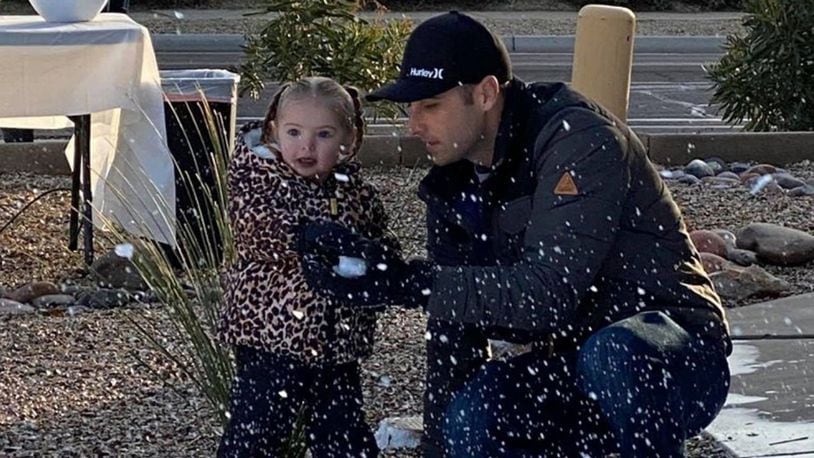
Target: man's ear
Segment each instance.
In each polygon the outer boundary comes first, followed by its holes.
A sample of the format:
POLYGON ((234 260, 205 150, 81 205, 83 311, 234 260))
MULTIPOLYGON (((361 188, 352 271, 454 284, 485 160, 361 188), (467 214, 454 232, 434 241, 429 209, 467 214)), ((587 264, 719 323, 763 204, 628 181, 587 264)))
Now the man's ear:
POLYGON ((500 95, 500 84, 495 76, 491 75, 488 75, 481 80, 477 85, 477 89, 475 93, 476 102, 481 104, 485 112, 494 107, 498 100, 500 95))

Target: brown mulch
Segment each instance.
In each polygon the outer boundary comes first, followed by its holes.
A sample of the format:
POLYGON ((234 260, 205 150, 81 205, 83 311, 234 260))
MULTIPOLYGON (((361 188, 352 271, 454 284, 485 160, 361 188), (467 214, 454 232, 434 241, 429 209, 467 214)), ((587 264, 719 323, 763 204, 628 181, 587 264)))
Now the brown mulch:
MULTIPOLYGON (((0 456, 157 456, 189 457, 212 456, 220 432, 202 396, 133 329, 129 316, 151 321, 163 333, 171 335, 171 326, 164 310, 136 306, 108 311, 93 311, 75 316, 32 315, 0 318, 0 456), (169 381, 175 389, 168 388, 162 381, 169 381)), ((375 355, 363 364, 363 383, 368 420, 374 425, 385 416, 419 414, 423 389, 425 318, 420 311, 389 310, 381 316, 375 355)), ((60 281, 83 273, 81 255, 66 250, 69 194, 57 192, 32 205, 10 228, 0 234, 0 286, 11 288, 35 279, 60 281)), ((670 188, 683 210, 690 229, 725 228, 732 230, 753 221, 779 222, 814 234, 814 197, 790 198, 782 195, 752 196, 744 189, 721 190, 672 184, 670 188)), ((391 216, 392 227, 411 255, 423 255, 423 206, 414 193, 424 170, 400 169, 369 169, 370 178, 380 189, 391 216)), ((69 178, 19 174, 0 174, 0 226, 38 193, 48 189, 69 186, 69 178)), ((795 268, 768 268, 793 284, 796 292, 814 291, 814 270, 811 265, 795 268)), ((712 440, 696 439, 689 446, 690 457, 723 456, 712 440)), ((789 167, 790 172, 804 179, 814 179, 810 163, 789 167)), ((415 457, 417 452, 395 452, 388 456, 415 457)))

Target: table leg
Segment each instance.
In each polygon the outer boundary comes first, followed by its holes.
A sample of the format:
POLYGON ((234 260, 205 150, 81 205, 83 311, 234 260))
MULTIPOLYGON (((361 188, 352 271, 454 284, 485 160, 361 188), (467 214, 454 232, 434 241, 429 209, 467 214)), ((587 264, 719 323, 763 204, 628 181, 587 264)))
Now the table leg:
POLYGON ((87 265, 92 264, 94 256, 93 242, 92 201, 90 155, 91 127, 91 116, 88 114, 70 117, 75 126, 75 148, 72 197, 71 230, 71 239, 69 243, 69 248, 76 250, 78 232, 74 218, 79 216, 78 205, 78 192, 81 185, 83 200, 82 213, 82 221, 84 260, 87 265))
MULTIPOLYGON (((72 177, 71 200, 69 232, 69 243, 68 248, 74 252, 78 247, 79 219, 79 199, 82 157, 80 143, 77 138, 74 145, 74 155, 72 177)), ((70 118, 76 125, 78 122, 74 116, 70 118)))

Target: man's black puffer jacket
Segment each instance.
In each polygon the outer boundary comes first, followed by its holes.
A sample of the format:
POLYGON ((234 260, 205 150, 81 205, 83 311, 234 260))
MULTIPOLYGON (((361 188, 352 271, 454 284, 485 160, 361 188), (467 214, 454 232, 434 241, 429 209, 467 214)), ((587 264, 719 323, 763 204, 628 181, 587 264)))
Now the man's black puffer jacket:
POLYGON ((724 311, 691 243, 677 207, 647 155, 644 146, 626 125, 563 84, 527 84, 515 79, 508 86, 491 172, 482 183, 468 160, 432 169, 420 186, 419 195, 427 203, 428 253, 443 268, 436 278, 427 310, 431 318, 467 323, 491 330, 492 337, 518 341, 554 341, 557 348, 572 349, 601 327, 643 311, 662 310, 693 334, 723 341, 729 351, 730 345, 724 311))

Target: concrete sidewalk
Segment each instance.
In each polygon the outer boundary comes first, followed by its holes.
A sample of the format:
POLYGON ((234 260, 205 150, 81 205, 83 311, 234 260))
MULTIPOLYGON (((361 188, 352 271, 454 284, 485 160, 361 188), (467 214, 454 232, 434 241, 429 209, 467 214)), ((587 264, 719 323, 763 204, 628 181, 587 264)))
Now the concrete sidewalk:
POLYGON ((714 422, 706 430, 738 457, 814 457, 814 292, 727 310, 735 346, 729 360, 732 382, 726 405, 714 422))

